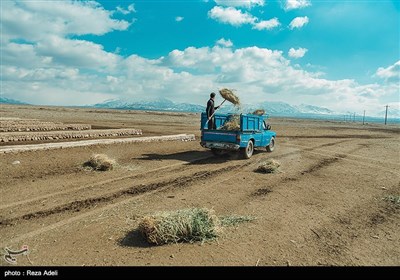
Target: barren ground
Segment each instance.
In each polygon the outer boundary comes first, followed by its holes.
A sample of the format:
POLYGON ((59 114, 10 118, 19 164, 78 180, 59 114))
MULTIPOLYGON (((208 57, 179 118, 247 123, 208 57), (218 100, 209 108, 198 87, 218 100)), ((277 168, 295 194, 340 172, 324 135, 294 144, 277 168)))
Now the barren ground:
MULTIPOLYGON (((1 105, 0 110, 1 117, 35 118, 44 121, 90 124, 93 129, 124 128, 142 129, 144 136, 194 133, 197 141, 118 144, 5 154, 0 154, 0 226, 1 246, 18 250, 25 244, 29 246, 29 258, 18 256, 18 265, 127 266, 161 265, 176 266, 282 266, 291 265, 400 266, 400 206, 384 199, 391 195, 400 196, 400 127, 390 126, 271 118, 272 130, 277 131, 277 145, 273 154, 259 149, 250 160, 243 160, 231 155, 218 158, 199 145, 199 115, 187 114, 1 105), (159 211, 183 209, 190 207, 204 207, 214 209, 217 215, 243 215, 257 217, 254 221, 225 229, 223 235, 215 241, 190 244, 182 243, 160 246, 149 246, 138 232, 137 227, 141 217, 159 211), (106 154, 117 161, 118 165, 113 171, 99 172, 85 170, 82 165, 94 153, 106 154), (275 159, 281 163, 281 172, 276 174, 260 174, 253 171, 265 159, 275 159)), ((2 258, 1 265, 8 265, 2 258)))

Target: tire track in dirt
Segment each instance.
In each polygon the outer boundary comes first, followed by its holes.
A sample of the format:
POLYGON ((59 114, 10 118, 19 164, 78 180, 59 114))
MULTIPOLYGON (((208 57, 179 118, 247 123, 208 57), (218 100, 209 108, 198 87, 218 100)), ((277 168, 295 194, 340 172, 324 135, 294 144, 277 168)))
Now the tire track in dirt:
MULTIPOLYGON (((151 192, 147 192, 132 196, 128 196, 124 199, 123 199, 106 204, 101 207, 97 207, 93 209, 86 211, 80 213, 71 217, 66 217, 58 221, 53 222, 47 225, 43 225, 35 229, 30 229, 30 231, 21 234, 16 236, 14 234, 10 240, 3 239, 0 247, 9 246, 17 243, 34 237, 59 228, 72 223, 81 221, 82 219, 101 213, 105 212, 120 206, 125 205, 134 201, 148 196, 157 194, 157 192, 165 192, 171 189, 173 189, 185 187, 189 187, 198 181, 205 179, 203 178, 197 178, 196 182, 186 182, 186 185, 173 185, 167 186, 163 188, 157 189, 151 192), (6 241, 8 243, 3 243, 6 241)), ((228 175, 233 174, 242 168, 255 163, 253 162, 248 162, 241 164, 233 165, 216 170, 208 171, 202 171, 212 173, 208 178, 215 177, 223 173, 228 175)), ((36 219, 31 220, 37 224, 38 222, 36 219)), ((8 227, 3 227, 0 224, 0 228, 7 229, 8 227)), ((225 181, 229 179, 224 179, 221 181, 225 181)), ((21 225, 20 221, 17 225, 21 225)), ((193 176, 186 176, 188 177, 194 177, 193 176)), ((233 177, 229 177, 230 180, 233 177)), ((25 220, 21 220, 22 223, 25 220)))
MULTIPOLYGON (((253 192, 251 196, 263 196, 273 191, 273 189, 281 184, 289 182, 293 182, 301 180, 304 178, 304 175, 312 175, 320 171, 320 170, 335 164, 342 160, 347 158, 348 154, 350 154, 366 148, 365 146, 360 146, 351 150, 345 154, 337 154, 333 156, 329 155, 330 157, 319 160, 318 162, 299 172, 293 176, 285 177, 273 184, 267 187, 261 188, 254 192, 253 192)), ((312 148, 305 149, 301 151, 311 152, 318 147, 314 147, 312 148)), ((327 155, 321 154, 325 157, 327 155)), ((325 146, 328 144, 324 144, 325 146)), ((319 147, 322 145, 318 146, 319 147)))
MULTIPOLYGON (((7 204, 3 205, 0 205, 0 210, 38 201, 46 199, 60 195, 62 195, 85 189, 98 187, 103 185, 108 184, 119 182, 124 180, 131 179, 140 178, 147 175, 149 173, 151 173, 177 166, 184 165, 189 165, 206 164, 210 163, 210 159, 214 160, 216 163, 220 163, 225 161, 212 155, 211 155, 210 156, 202 157, 186 162, 178 163, 166 166, 164 166, 138 174, 125 176, 106 180, 98 182, 77 187, 78 188, 70 188, 66 190, 56 192, 47 194, 46 195, 38 196, 28 199, 7 204)), ((337 145, 338 144, 349 141, 348 139, 340 141, 324 144, 309 148, 305 149, 310 151, 324 147, 337 145)), ((295 152, 290 152, 274 157, 279 159, 288 156, 300 153, 300 151, 293 151, 295 152)), ((178 170, 182 169, 179 166, 178 170)))
POLYGON ((176 187, 182 188, 186 187, 200 180, 215 177, 215 176, 225 172, 235 170, 251 164, 251 161, 243 164, 231 165, 218 169, 195 172, 191 174, 166 181, 157 182, 148 184, 141 184, 103 196, 87 198, 88 199, 78 200, 62 205, 50 209, 33 212, 12 218, 0 220, 0 227, 13 225, 17 222, 22 221, 28 221, 34 219, 42 218, 57 214, 68 212, 80 212, 81 210, 88 209, 110 203, 120 198, 134 196, 154 191, 163 189, 178 188, 176 187))
MULTIPOLYGON (((353 155, 345 154, 338 152, 334 152, 336 154, 341 155, 346 155, 349 159, 354 158, 354 160, 358 159, 365 160, 372 162, 377 162, 377 164, 381 165, 382 163, 379 159, 375 159, 370 157, 366 157, 357 155, 353 155)), ((295 147, 304 148, 305 146, 294 144, 285 143, 281 145, 285 145, 291 147, 295 147)), ((400 163, 396 162, 392 162, 385 160, 384 162, 385 164, 396 165, 400 166, 400 163)), ((368 148, 372 145, 367 143, 357 144, 366 148, 368 148)), ((332 146, 334 146, 331 144, 326 144, 318 146, 318 149, 325 147, 332 146)), ((322 150, 322 152, 324 152, 328 154, 332 154, 333 152, 332 151, 326 150, 322 150)), ((302 150, 309 151, 314 151, 315 147, 308 149, 304 149, 302 150)), ((346 140, 344 141, 340 141, 340 143, 351 141, 352 140, 346 140)))
MULTIPOLYGON (((353 265, 359 262, 358 257, 353 254, 349 254, 351 247, 359 247, 359 242, 365 242, 365 239, 374 240, 378 241, 382 238, 393 241, 398 240, 399 235, 397 231, 389 232, 385 231, 385 224, 399 223, 400 213, 400 207, 395 205, 391 205, 388 201, 384 201, 381 196, 377 197, 375 196, 361 205, 352 209, 345 213, 334 217, 333 221, 328 224, 323 224, 317 228, 311 229, 315 234, 309 239, 313 244, 317 244, 319 250, 330 256, 330 263, 334 259, 337 263, 342 264, 344 263, 353 265)), ((400 189, 400 182, 388 188, 388 192, 395 192, 399 193, 400 189)), ((378 244, 373 246, 379 247, 378 244)))
MULTIPOLYGON (((276 156, 273 157, 277 159, 278 159, 293 155, 303 153, 301 152, 308 151, 312 151, 325 147, 331 146, 335 146, 342 143, 352 141, 350 140, 341 140, 343 141, 339 141, 323 144, 317 146, 311 147, 305 147, 307 146, 294 145, 302 148, 302 150, 298 150, 282 154, 280 154, 276 156)), ((281 144, 284 145, 292 145, 290 144, 281 144)))
POLYGON ((284 137, 288 138, 299 139, 386 139, 391 138, 393 137, 383 136, 377 136, 366 134, 352 135, 348 135, 344 134, 342 135, 285 135, 284 137))
MULTIPOLYGON (((202 162, 213 157, 212 155, 203 157, 192 160, 189 162, 181 162, 174 164, 157 168, 143 172, 138 174, 119 177, 105 180, 98 182, 77 187, 78 188, 70 188, 66 190, 56 192, 47 194, 46 195, 38 196, 28 199, 7 204, 3 205, 0 205, 0 210, 24 204, 31 203, 36 201, 50 198, 59 195, 67 194, 73 192, 83 190, 81 189, 93 188, 107 184, 113 183, 129 179, 133 179, 140 178, 152 173, 178 166, 189 164, 193 164, 198 162, 202 162)), ((175 170, 182 170, 180 168, 175 170)), ((174 171, 175 169, 171 170, 174 171)))

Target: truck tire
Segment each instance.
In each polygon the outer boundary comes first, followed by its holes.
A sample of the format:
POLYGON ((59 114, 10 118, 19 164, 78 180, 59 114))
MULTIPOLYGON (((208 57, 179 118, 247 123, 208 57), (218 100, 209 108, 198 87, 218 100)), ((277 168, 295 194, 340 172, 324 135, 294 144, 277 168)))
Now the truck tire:
POLYGON ((275 146, 275 137, 272 137, 270 141, 270 144, 267 146, 266 147, 267 152, 272 152, 274 150, 275 146))
POLYGON ((254 151, 254 146, 253 141, 249 140, 247 145, 246 148, 245 148, 241 150, 242 154, 245 159, 249 159, 252 155, 254 151))

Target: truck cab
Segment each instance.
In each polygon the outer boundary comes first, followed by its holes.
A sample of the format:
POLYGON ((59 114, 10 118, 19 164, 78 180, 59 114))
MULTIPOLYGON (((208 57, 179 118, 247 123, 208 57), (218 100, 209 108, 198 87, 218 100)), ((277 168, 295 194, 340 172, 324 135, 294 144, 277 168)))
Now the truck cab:
POLYGON ((272 152, 274 150, 276 141, 276 133, 271 130, 271 126, 267 123, 268 115, 242 114, 214 114, 216 129, 208 129, 208 119, 206 113, 201 113, 201 141, 200 143, 202 147, 211 149, 214 154, 218 155, 226 151, 240 151, 244 158, 251 158, 255 148, 265 148, 268 152, 272 152), (232 122, 236 124, 233 126, 226 125, 232 122))

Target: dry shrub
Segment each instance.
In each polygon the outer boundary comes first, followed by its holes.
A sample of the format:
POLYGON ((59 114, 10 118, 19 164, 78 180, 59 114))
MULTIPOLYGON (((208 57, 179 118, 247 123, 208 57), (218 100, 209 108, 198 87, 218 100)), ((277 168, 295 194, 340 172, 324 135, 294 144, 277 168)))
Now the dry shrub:
POLYGON ((224 88, 220 90, 219 91, 222 97, 236 106, 238 106, 240 105, 240 101, 238 97, 232 92, 234 91, 224 88))
POLYGON ((268 173, 277 173, 279 170, 280 164, 279 162, 272 159, 273 160, 267 160, 264 162, 260 163, 260 164, 255 170, 255 172, 263 173, 267 174, 268 173))
POLYGON ((240 130, 240 115, 234 115, 227 119, 227 120, 220 129, 225 130, 231 130, 236 131, 240 130))
POLYGON ((397 208, 400 208, 400 195, 389 195, 384 198, 384 200, 389 202, 397 208))
POLYGON ((256 115, 260 115, 261 116, 265 114, 265 110, 261 109, 259 109, 255 110, 252 114, 256 115))
POLYGON ((230 216, 226 216, 220 217, 221 225, 225 227, 230 226, 236 226, 241 223, 248 222, 255 220, 255 217, 249 216, 244 216, 232 215, 230 216))
POLYGON ((95 154, 91 156, 91 157, 84 165, 84 166, 88 166, 95 170, 103 171, 112 170, 116 163, 116 161, 112 159, 110 159, 107 155, 103 154, 95 154))
POLYGON ((139 230, 150 244, 160 245, 170 243, 203 241, 216 238, 221 231, 220 222, 213 210, 194 208, 187 209, 165 212, 161 212, 151 216, 145 216, 141 221, 139 225, 139 230))

